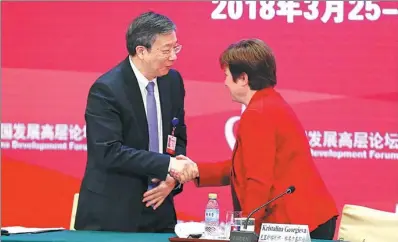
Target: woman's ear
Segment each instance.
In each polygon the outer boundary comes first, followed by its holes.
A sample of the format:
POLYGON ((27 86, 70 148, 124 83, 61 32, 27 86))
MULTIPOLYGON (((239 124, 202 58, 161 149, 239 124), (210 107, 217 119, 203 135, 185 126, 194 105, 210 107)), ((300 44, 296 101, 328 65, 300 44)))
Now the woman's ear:
POLYGON ((248 75, 244 72, 238 77, 237 82, 238 83, 243 86, 245 86, 249 84, 248 75))

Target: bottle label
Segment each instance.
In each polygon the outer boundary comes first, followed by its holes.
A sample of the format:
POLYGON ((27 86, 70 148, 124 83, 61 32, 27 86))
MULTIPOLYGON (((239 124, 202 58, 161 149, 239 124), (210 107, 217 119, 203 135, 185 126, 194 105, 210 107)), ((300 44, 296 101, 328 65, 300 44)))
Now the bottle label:
POLYGON ((206 209, 205 216, 205 221, 208 222, 219 222, 219 209, 206 209))

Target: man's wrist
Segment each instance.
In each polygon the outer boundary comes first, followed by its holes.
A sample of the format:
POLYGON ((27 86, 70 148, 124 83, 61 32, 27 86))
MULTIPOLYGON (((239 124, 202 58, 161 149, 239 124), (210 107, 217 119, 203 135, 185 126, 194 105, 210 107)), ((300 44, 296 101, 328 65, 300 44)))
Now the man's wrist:
POLYGON ((176 190, 180 188, 181 186, 181 185, 178 181, 178 180, 173 177, 169 175, 168 176, 169 180, 170 178, 169 182, 172 183, 173 183, 173 188, 174 186, 173 190, 176 190))

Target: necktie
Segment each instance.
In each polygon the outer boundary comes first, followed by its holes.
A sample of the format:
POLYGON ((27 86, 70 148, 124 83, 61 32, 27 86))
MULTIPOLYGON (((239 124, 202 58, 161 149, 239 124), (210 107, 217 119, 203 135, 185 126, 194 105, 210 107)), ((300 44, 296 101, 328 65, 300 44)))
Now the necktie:
MULTIPOLYGON (((149 151, 158 152, 159 152, 159 146, 158 127, 158 123, 157 110, 155 96, 154 91, 154 87, 155 83, 153 82, 149 82, 146 88, 147 92, 146 102, 147 106, 147 117, 149 136, 149 151)), ((156 186, 157 185, 151 182, 151 178, 149 178, 149 182, 148 189, 149 190, 156 186)))

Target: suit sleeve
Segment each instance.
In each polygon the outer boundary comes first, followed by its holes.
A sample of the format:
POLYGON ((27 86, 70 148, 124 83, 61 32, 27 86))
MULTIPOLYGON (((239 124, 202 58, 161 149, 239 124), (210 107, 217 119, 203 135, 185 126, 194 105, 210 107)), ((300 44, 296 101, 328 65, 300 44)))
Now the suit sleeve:
MULTIPOLYGON (((176 156, 181 155, 186 155, 187 137, 187 128, 185 122, 185 89, 183 80, 180 74, 181 73, 176 72, 178 77, 177 77, 179 85, 178 89, 179 91, 179 95, 180 97, 178 101, 179 105, 177 117, 179 121, 179 125, 176 128, 175 135, 177 139, 176 146, 176 156)), ((183 184, 178 183, 178 180, 177 183, 173 192, 174 195, 177 195, 183 191, 183 184)))
POLYGON ((144 150, 140 150, 124 145, 122 123, 119 111, 120 109, 115 99, 115 95, 111 91, 105 84, 97 83, 90 88, 85 115, 86 123, 88 150, 95 158, 97 165, 111 172, 126 173, 130 175, 135 175, 149 177, 156 177, 164 181, 168 173, 168 169, 170 158, 168 155, 152 152, 144 150))
MULTIPOLYGON (((273 182, 273 174, 276 151, 275 128, 273 123, 268 119, 262 117, 261 114, 253 110, 246 110, 245 117, 242 117, 240 129, 241 133, 241 137, 242 153, 244 168, 246 175, 246 186, 244 199, 241 203, 243 215, 246 216, 256 208, 267 202, 269 199, 270 190, 273 182)), ((265 210, 263 209, 254 214, 255 221, 258 222, 265 216, 265 210)))
POLYGON ((231 164, 232 166, 231 160, 228 160, 220 162, 215 162, 197 163, 197 164, 199 171, 199 177, 195 182, 198 187, 222 186, 230 185, 231 164))
POLYGON ((175 135, 177 139, 176 146, 176 155, 186 155, 187 137, 187 128, 185 122, 185 89, 183 80, 180 74, 177 71, 177 75, 179 80, 179 94, 180 98, 179 101, 179 105, 177 117, 179 121, 179 125, 176 128, 176 130, 175 135))

